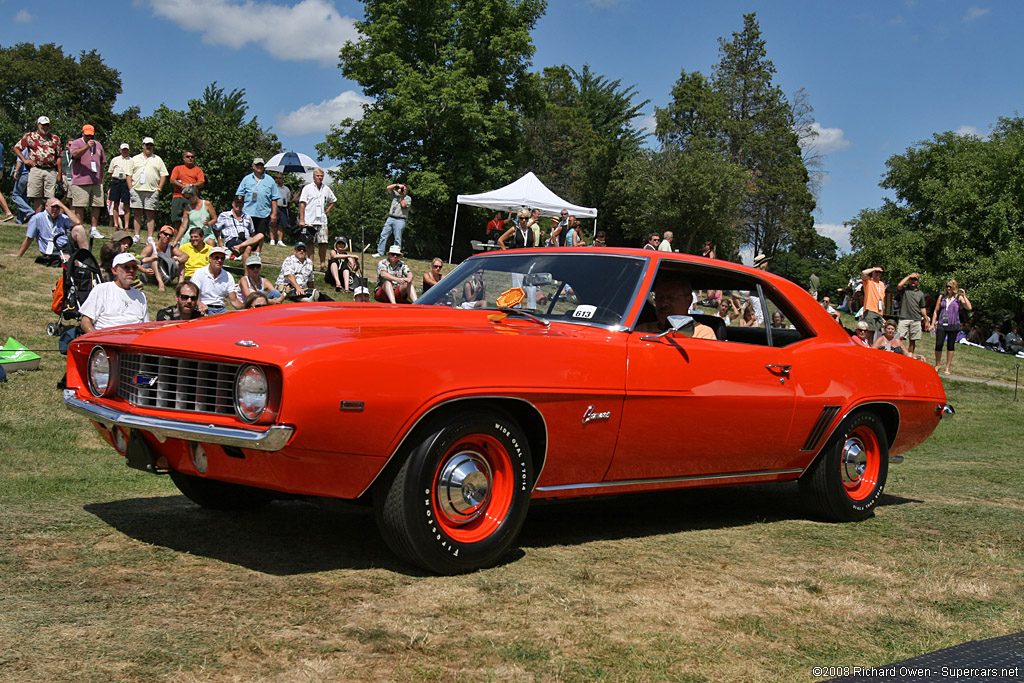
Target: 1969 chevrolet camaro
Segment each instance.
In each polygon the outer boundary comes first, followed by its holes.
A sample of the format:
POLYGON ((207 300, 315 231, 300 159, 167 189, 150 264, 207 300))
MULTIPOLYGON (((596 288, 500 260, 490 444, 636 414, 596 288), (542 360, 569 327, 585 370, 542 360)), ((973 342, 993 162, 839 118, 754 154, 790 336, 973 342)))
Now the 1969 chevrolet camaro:
POLYGON ((883 491, 889 464, 924 441, 950 409, 935 369, 913 358, 861 347, 802 289, 782 278, 737 264, 648 250, 579 248, 516 250, 467 259, 412 306, 326 303, 280 305, 186 322, 152 323, 105 329, 79 337, 70 348, 65 405, 86 417, 133 468, 169 475, 184 495, 202 506, 218 509, 256 507, 276 498, 349 499, 372 503, 382 535, 397 556, 434 572, 451 574, 496 564, 515 542, 531 500, 795 480, 813 515, 837 522, 870 517, 883 491), (705 304, 722 296, 745 313, 728 324, 705 304), (709 438, 691 438, 700 425, 723 417, 737 427, 709 438))

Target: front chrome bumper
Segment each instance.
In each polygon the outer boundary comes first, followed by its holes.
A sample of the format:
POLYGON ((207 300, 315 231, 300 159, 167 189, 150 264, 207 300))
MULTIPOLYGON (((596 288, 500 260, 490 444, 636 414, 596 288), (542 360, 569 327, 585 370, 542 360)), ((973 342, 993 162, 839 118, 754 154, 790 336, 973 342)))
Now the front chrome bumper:
POLYGON ((78 397, 74 390, 64 390, 65 405, 72 411, 111 428, 118 426, 128 429, 137 429, 151 433, 161 442, 171 438, 264 451, 278 451, 286 445, 294 432, 294 426, 275 425, 262 429, 247 429, 150 416, 141 416, 112 409, 78 397))

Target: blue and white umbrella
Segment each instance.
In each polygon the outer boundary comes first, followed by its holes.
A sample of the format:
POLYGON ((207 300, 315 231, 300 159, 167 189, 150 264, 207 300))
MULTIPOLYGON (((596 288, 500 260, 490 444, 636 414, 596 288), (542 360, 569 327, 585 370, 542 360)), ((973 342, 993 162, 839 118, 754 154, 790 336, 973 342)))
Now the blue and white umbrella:
POLYGON ((284 153, 280 153, 270 158, 265 165, 266 171, 301 173, 311 171, 319 167, 319 164, 313 159, 305 154, 294 152, 288 152, 284 153))

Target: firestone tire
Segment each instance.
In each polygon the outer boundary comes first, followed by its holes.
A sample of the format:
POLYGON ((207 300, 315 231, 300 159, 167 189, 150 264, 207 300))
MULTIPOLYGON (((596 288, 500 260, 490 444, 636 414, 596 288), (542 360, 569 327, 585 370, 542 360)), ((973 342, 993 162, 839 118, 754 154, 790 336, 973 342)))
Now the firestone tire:
POLYGON ((508 414, 498 410, 474 410, 463 415, 436 420, 417 432, 417 441, 398 466, 390 471, 374 489, 375 518, 384 540, 394 553, 404 560, 434 573, 449 575, 469 572, 496 564, 513 544, 526 517, 533 478, 533 469, 528 442, 517 423, 508 414))
POLYGON ((863 412, 854 416, 841 426, 824 451, 800 480, 800 490, 806 504, 815 514, 828 521, 845 522, 862 520, 871 516, 883 492, 887 476, 889 457, 887 436, 880 419, 874 413, 863 412))
POLYGON ((273 493, 262 489, 189 475, 171 470, 170 477, 182 494, 201 507, 218 510, 231 510, 252 509, 264 506, 275 498, 273 493))

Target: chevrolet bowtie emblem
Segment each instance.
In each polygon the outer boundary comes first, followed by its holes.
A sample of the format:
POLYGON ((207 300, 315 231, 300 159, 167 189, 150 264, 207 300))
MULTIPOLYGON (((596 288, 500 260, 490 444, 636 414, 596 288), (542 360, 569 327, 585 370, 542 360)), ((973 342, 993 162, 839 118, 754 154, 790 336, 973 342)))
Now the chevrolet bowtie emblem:
POLYGON ((153 377, 141 375, 137 375, 134 379, 134 384, 139 387, 151 387, 157 385, 157 377, 153 377))

